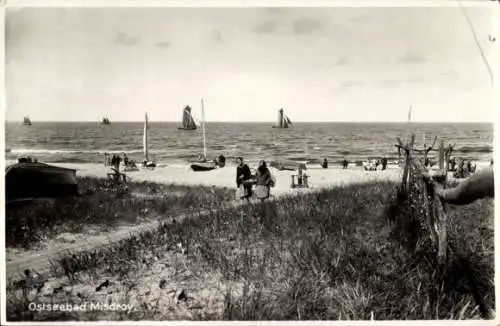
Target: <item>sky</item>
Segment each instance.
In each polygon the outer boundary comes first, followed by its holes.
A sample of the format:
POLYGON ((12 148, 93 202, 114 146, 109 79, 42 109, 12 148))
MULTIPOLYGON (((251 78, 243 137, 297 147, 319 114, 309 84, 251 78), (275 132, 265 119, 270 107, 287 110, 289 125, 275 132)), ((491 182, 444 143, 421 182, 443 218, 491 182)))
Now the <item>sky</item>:
MULTIPOLYGON (((492 87, 489 75, 464 14, 459 7, 366 7, 287 8, 7 8, 6 13, 6 120, 20 121, 26 113, 35 121, 99 121, 106 115, 113 121, 141 121, 147 110, 151 121, 180 121, 183 107, 190 104, 197 119, 201 119, 201 98, 205 99, 205 121, 275 121, 279 107, 283 108, 292 121, 315 121, 406 122, 409 105, 413 107, 412 120, 426 122, 493 122, 492 87)), ((497 44, 489 41, 488 36, 494 32, 492 11, 500 7, 474 7, 465 8, 489 64, 494 66, 492 51, 497 44)))

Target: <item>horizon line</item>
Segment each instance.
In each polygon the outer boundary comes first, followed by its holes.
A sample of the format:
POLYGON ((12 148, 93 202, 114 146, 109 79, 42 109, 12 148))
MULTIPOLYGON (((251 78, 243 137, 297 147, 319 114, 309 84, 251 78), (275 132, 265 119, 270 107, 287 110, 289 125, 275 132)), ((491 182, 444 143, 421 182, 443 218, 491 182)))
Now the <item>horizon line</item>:
MULTIPOLYGON (((292 123, 292 124, 311 123, 382 123, 396 123, 403 124, 426 123, 489 123, 494 124, 494 121, 408 121, 340 121, 296 121, 292 123)), ((90 120, 31 120, 32 123, 36 122, 43 123, 97 123, 101 125, 102 121, 90 120)), ((205 121, 205 123, 240 123, 245 124, 260 123, 264 123, 275 124, 275 121, 225 121, 214 120, 212 121, 205 121)), ((176 123, 180 124, 179 120, 148 120, 149 123, 176 123)), ((119 120, 115 121, 112 121, 111 124, 116 123, 143 123, 143 120, 119 120)), ((9 123, 17 123, 22 124, 22 121, 16 120, 4 120, 4 122, 9 123)))

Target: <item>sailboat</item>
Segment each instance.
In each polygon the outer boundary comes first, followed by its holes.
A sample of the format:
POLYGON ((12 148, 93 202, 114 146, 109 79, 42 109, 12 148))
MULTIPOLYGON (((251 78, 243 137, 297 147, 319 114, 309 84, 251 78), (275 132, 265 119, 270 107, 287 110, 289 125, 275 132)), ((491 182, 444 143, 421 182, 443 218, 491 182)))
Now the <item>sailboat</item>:
POLYGON ((109 125, 110 123, 109 118, 105 117, 102 119, 102 124, 105 125, 109 125))
POLYGON ((191 112, 191 108, 190 106, 186 106, 183 110, 182 126, 177 128, 180 130, 195 130, 198 128, 197 127, 191 112))
POLYGON ((149 159, 149 155, 148 150, 149 152, 148 139, 148 115, 146 111, 145 115, 145 119, 143 133, 143 145, 144 157, 143 166, 147 168, 152 168, 156 167, 156 163, 153 161, 149 159))
POLYGON ((31 126, 32 124, 30 118, 26 115, 23 119, 23 125, 27 125, 31 126))
POLYGON ((214 162, 207 162, 207 155, 206 140, 205 125, 204 106, 204 102, 202 98, 201 102, 202 114, 202 123, 203 139, 203 143, 204 149, 203 156, 200 162, 193 163, 189 166, 192 170, 197 172, 202 171, 209 171, 214 169, 217 168, 217 164, 214 162))
POLYGON ((283 108, 281 108, 278 113, 278 118, 276 123, 273 127, 273 128, 277 128, 284 129, 289 128, 289 125, 292 125, 292 123, 290 119, 284 114, 284 112, 283 108))

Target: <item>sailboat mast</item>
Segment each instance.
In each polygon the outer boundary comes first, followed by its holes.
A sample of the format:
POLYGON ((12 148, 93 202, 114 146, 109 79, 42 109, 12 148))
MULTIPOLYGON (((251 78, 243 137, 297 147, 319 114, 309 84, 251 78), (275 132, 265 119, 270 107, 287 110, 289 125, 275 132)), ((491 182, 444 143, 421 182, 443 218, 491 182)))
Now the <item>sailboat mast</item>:
POLYGON ((206 147, 206 143, 205 126, 205 120, 204 107, 204 103, 203 99, 201 99, 202 117, 202 125, 203 137, 204 155, 205 160, 207 156, 206 147))
POLYGON ((144 153, 146 161, 149 161, 148 154, 148 115, 146 111, 145 116, 145 118, 143 136, 143 141, 144 153))

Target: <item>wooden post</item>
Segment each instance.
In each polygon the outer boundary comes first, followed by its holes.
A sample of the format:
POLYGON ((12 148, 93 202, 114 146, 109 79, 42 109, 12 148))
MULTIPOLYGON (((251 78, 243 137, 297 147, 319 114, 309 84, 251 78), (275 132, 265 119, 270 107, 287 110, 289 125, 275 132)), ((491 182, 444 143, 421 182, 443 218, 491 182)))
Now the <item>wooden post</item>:
POLYGON ((444 141, 442 140, 440 141, 439 152, 439 169, 442 170, 443 170, 445 166, 444 165, 445 158, 444 149, 444 141))
MULTIPOLYGON (((447 223, 446 204, 439 199, 436 195, 434 199, 436 214, 438 218, 437 224, 438 240, 438 261, 440 264, 444 264, 446 260, 447 248, 447 223)), ((442 187, 445 188, 447 180, 447 170, 444 170, 445 167, 444 160, 445 160, 444 143, 441 139, 439 150, 439 168, 444 171, 445 177, 442 182, 442 187)))
POLYGON ((410 141, 410 144, 403 145, 400 139, 398 137, 398 143, 399 141, 400 148, 405 150, 405 162, 402 179, 401 187, 401 191, 406 192, 407 192, 407 187, 410 174, 411 166, 411 147, 413 146, 414 140, 414 135, 412 135, 412 137, 410 141))
POLYGON ((409 183, 411 179, 412 181, 414 171, 413 170, 412 164, 413 154, 413 150, 415 139, 415 134, 412 134, 410 139, 410 143, 408 147, 408 151, 407 164, 409 166, 408 171, 408 181, 409 183))
POLYGON ((447 257, 447 221, 446 204, 439 199, 440 198, 435 198, 436 212, 439 218, 438 227, 438 263, 443 265, 446 261, 447 257))
POLYGON ((426 163, 427 159, 427 150, 425 133, 424 132, 423 139, 423 153, 424 153, 423 157, 424 167, 426 171, 427 169, 426 163))

